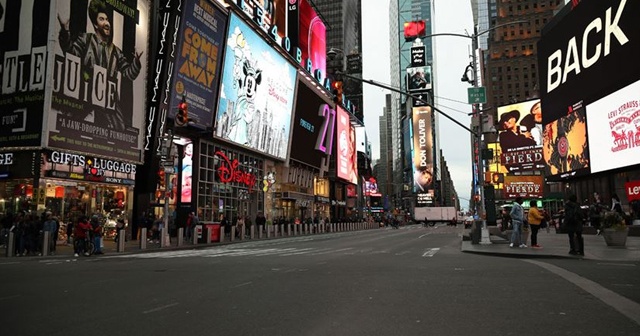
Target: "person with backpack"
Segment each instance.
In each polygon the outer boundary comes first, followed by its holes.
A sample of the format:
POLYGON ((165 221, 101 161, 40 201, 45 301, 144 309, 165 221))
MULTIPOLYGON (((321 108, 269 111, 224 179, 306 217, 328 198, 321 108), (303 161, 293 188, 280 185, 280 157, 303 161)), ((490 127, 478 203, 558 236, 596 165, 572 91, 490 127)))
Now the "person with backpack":
POLYGON ((524 208, 522 207, 523 199, 522 197, 516 197, 509 215, 510 215, 512 223, 512 233, 510 245, 511 248, 517 246, 521 248, 525 248, 528 246, 523 243, 521 235, 521 230, 524 224, 524 208))
POLYGON ((565 205, 564 210, 564 216, 563 225, 568 235, 570 247, 569 254, 574 255, 580 255, 584 256, 584 240, 582 236, 584 216, 583 216, 581 207, 577 202, 577 197, 574 195, 570 195, 565 205))

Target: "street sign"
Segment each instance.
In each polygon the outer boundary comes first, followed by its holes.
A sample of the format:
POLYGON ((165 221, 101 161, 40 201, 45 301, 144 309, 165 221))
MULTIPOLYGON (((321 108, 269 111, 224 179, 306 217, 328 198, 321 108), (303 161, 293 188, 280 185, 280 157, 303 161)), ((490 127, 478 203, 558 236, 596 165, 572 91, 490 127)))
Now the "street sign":
POLYGON ((164 166, 164 170, 165 174, 175 174, 175 169, 174 167, 170 167, 164 166))
POLYGON ((475 87, 471 88, 468 88, 468 103, 471 104, 485 104, 486 102, 486 88, 484 87, 475 87))

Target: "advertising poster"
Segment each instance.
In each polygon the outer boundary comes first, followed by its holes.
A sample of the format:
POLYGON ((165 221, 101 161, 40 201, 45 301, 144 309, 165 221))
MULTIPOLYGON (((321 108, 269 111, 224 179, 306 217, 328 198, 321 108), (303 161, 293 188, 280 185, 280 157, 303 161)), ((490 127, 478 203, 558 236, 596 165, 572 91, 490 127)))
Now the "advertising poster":
POLYGON ((544 111, 543 124, 547 125, 565 115, 567 107, 578 101, 582 101, 587 105, 635 82, 640 78, 640 39, 640 21, 637 16, 640 11, 640 1, 624 0, 594 1, 582 1, 555 25, 548 25, 547 29, 543 29, 542 36, 537 45, 538 68, 541 98, 544 111))
POLYGON ((529 101, 498 107, 498 116, 499 120, 496 127, 499 132, 499 143, 501 154, 500 158, 501 164, 505 166, 510 172, 535 170, 544 168, 544 163, 542 157, 542 113, 540 99, 529 101))
POLYGON ((371 177, 367 180, 365 180, 365 195, 367 196, 380 197, 382 196, 378 188, 377 180, 373 177, 371 177))
POLYGON ((543 193, 544 177, 541 175, 525 176, 519 175, 521 176, 504 176, 504 197, 506 198, 513 199, 517 197, 530 198, 543 198, 543 193))
POLYGON ((324 23, 321 18, 310 4, 308 0, 299 0, 299 43, 298 47, 302 50, 302 65, 306 70, 306 61, 310 59, 312 66, 312 75, 317 70, 321 71, 322 75, 326 73, 326 28, 324 23))
POLYGON ((357 162, 356 139, 355 127, 351 125, 348 113, 341 107, 337 107, 337 151, 336 155, 337 171, 337 176, 342 179, 353 184, 358 184, 357 162))
POLYGON ((584 107, 580 104, 576 104, 570 108, 568 115, 545 126, 544 133, 543 157, 546 164, 546 177, 549 179, 570 177, 580 175, 589 172, 590 161, 589 148, 587 140, 587 136, 586 115, 584 107))
POLYGON ((336 115, 335 109, 305 84, 300 81, 298 83, 295 113, 292 126, 292 144, 290 154, 290 158, 317 168, 321 167, 323 158, 327 158, 332 153, 333 140, 335 131, 336 115))
POLYGON ((245 0, 239 1, 235 0, 229 2, 238 7, 251 19, 256 20, 261 23, 260 26, 264 32, 269 33, 272 25, 276 24, 278 27, 278 34, 280 37, 284 36, 286 17, 285 19, 286 11, 286 4, 290 0, 245 0))
POLYGON ((141 162, 141 134, 145 124, 145 95, 149 33, 149 2, 145 0, 114 1, 92 0, 73 0, 69 1, 58 1, 55 15, 57 19, 55 37, 52 102, 48 128, 48 146, 137 162, 141 162))
POLYGON ((0 147, 31 147, 40 146, 42 129, 44 104, 44 92, 46 79, 48 58, 47 46, 50 0, 0 0, 0 29, 0 92, 0 147))
POLYGON ((431 66, 421 66, 419 67, 411 67, 406 69, 407 73, 407 86, 409 92, 413 92, 425 90, 432 90, 432 85, 431 66))
POLYGON ((412 67, 423 67, 427 65, 426 56, 426 48, 424 45, 420 46, 411 47, 411 59, 410 63, 412 67))
POLYGON ((586 110, 588 123, 589 149, 592 158, 591 163, 591 172, 594 173, 632 165, 640 163, 640 80, 587 106, 586 110))
POLYGON ((193 165, 193 143, 189 143, 184 146, 184 154, 182 158, 181 177, 181 203, 192 203, 192 187, 193 165))
POLYGON ((280 159, 285 159, 288 152, 288 147, 296 79, 296 69, 251 29, 248 25, 232 13, 230 21, 216 123, 215 136, 280 159))
POLYGON ((433 159, 433 142, 432 119, 432 112, 431 107, 425 107, 413 108, 413 114, 412 118, 413 124, 413 162, 414 184, 414 191, 421 193, 427 193, 433 189, 433 172, 434 168, 433 159))
POLYGON ((169 117, 174 118, 177 112, 177 106, 182 100, 184 95, 187 103, 189 119, 193 122, 193 126, 204 129, 212 126, 213 117, 218 91, 219 75, 222 62, 222 47, 225 37, 226 15, 209 1, 205 0, 186 0, 185 8, 182 19, 182 26, 179 33, 176 57, 174 68, 173 93, 171 97, 169 117))
POLYGON ((636 201, 640 201, 640 180, 635 180, 637 181, 630 181, 626 183, 625 184, 625 188, 627 199, 629 202, 636 201))

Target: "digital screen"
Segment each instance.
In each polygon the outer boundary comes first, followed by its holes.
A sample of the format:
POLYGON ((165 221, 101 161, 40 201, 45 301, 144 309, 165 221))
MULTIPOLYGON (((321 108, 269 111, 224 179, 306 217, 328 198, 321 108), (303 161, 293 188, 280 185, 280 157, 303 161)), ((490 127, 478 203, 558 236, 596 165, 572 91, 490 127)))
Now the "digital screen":
POLYGON ((419 193, 427 193, 433 190, 433 172, 434 168, 433 155, 433 142, 432 119, 432 111, 430 106, 413 108, 413 114, 412 118, 413 124, 413 163, 414 185, 414 190, 419 193))
POLYGON ((512 199, 517 197, 530 198, 543 198, 544 177, 540 175, 533 175, 525 176, 521 175, 519 176, 504 176, 504 194, 505 198, 510 198, 512 199))
POLYGON ((182 26, 178 35, 178 40, 173 79, 173 91, 171 98, 169 117, 174 118, 177 112, 177 107, 184 97, 188 106, 188 116, 193 126, 204 129, 212 126, 214 109, 218 91, 219 77, 222 61, 222 47, 224 43, 226 23, 226 15, 209 1, 205 0, 188 0, 185 4, 182 20, 182 26))
POLYGON ((498 116, 499 120, 496 127, 499 132, 500 163, 510 172, 544 169, 544 163, 542 157, 542 146, 543 140, 542 133, 543 129, 542 120, 542 112, 540 99, 498 107, 498 116))
POLYGON ((431 66, 421 66, 419 67, 415 67, 407 68, 407 86, 409 91, 413 92, 432 89, 432 79, 431 66))
POLYGON ((355 127, 351 125, 348 113, 341 107, 337 107, 337 155, 336 159, 337 167, 337 176, 353 184, 358 184, 357 162, 356 137, 355 127))
POLYGON ((324 23, 321 18, 310 4, 308 0, 300 0, 299 2, 299 47, 302 52, 303 68, 306 68, 306 60, 309 59, 312 63, 312 74, 319 69, 324 75, 326 71, 326 28, 324 23))
POLYGON ((590 159, 587 137, 586 115, 584 106, 577 104, 571 107, 571 111, 568 115, 557 120, 549 124, 545 125, 543 144, 543 155, 546 165, 546 177, 549 179, 566 178, 589 173, 590 159))
POLYGON ((182 166, 181 170, 182 174, 181 179, 181 203, 192 203, 192 187, 193 165, 193 143, 189 143, 184 146, 184 155, 182 159, 182 166))
POLYGON ((291 121, 296 79, 296 70, 289 62, 274 50, 245 23, 235 15, 231 14, 228 35, 215 131, 216 136, 257 151, 282 159, 286 158, 288 151, 291 121))
POLYGON ((588 124, 587 122, 591 159, 591 172, 595 173, 637 164, 640 162, 640 80, 630 85, 586 106, 588 124))
POLYGON ((371 196, 378 197, 382 196, 378 188, 377 180, 373 177, 372 177, 367 180, 365 180, 365 195, 367 196, 371 196))
POLYGON ((137 162, 142 161, 141 134, 146 124, 145 108, 146 104, 148 50, 150 30, 150 2, 146 0, 132 0, 125 3, 109 1, 57 1, 55 9, 56 20, 65 23, 63 28, 59 22, 55 23, 54 43, 53 68, 50 72, 53 79, 50 117, 48 124, 48 146, 137 162))

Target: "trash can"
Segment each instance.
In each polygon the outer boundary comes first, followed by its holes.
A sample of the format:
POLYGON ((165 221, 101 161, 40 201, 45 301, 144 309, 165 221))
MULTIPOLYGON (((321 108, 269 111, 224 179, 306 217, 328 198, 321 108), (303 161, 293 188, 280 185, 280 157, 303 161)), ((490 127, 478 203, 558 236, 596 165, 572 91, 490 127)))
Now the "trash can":
POLYGON ((196 230, 198 237, 198 243, 207 243, 206 235, 209 229, 211 229, 211 237, 210 242, 220 242, 220 227, 221 227, 220 223, 208 222, 201 222, 201 224, 196 226, 195 230, 196 230))
POLYGON ((472 244, 479 244, 481 240, 482 232, 482 220, 475 220, 473 225, 472 226, 470 234, 471 236, 471 240, 472 244))

